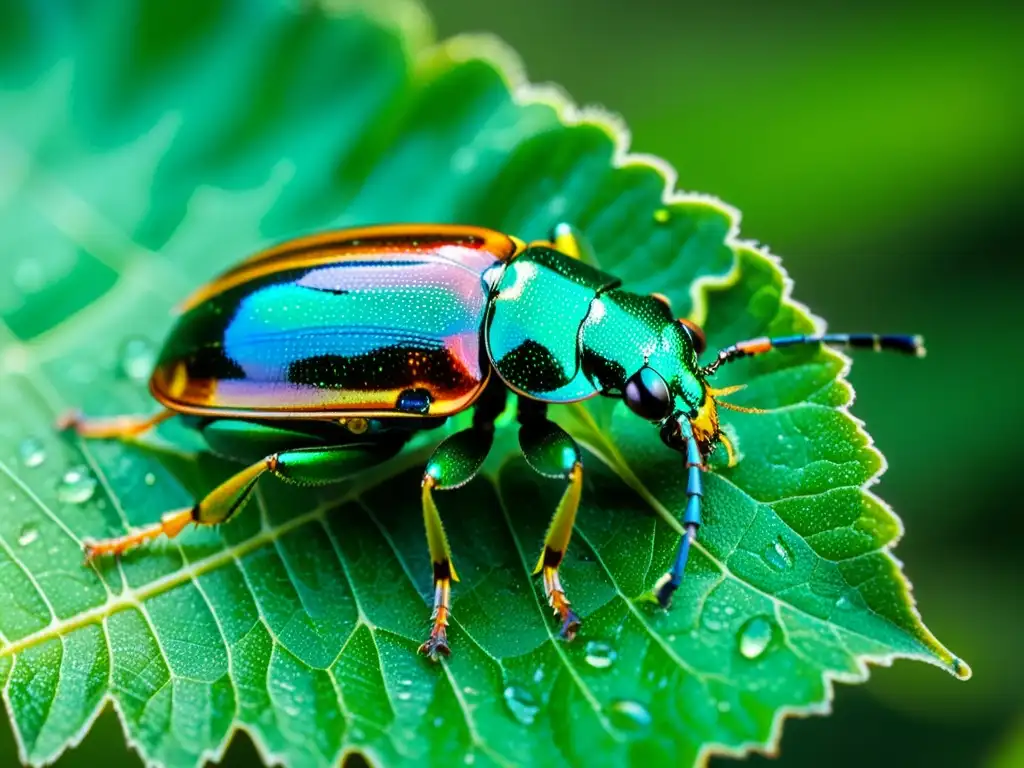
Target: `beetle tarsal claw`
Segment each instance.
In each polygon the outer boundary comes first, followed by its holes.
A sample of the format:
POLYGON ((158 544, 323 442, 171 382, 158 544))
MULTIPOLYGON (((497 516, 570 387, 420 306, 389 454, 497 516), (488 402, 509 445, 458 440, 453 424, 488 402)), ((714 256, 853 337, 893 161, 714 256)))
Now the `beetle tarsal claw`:
POLYGON ((429 639, 422 644, 419 648, 420 653, 427 656, 433 661, 438 661, 441 656, 447 657, 450 656, 450 649, 447 642, 445 627, 441 627, 433 630, 429 639))

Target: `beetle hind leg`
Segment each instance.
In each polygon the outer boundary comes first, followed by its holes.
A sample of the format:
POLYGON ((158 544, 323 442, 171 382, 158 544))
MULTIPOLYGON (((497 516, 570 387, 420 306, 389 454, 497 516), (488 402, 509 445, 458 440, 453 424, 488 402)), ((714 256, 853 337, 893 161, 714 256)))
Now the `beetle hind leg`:
POLYGON ((128 442, 133 440, 176 415, 174 411, 166 409, 150 416, 128 415, 99 418, 85 418, 77 411, 73 410, 66 413, 57 420, 56 427, 59 431, 71 432, 80 437, 87 439, 110 439, 128 442))
POLYGON ((87 562, 97 557, 108 555, 118 556, 128 550, 150 541, 164 537, 173 539, 190 523, 201 525, 217 525, 228 521, 246 504, 258 480, 267 472, 287 482, 309 485, 321 485, 339 481, 358 471, 380 463, 394 455, 402 447, 402 441, 377 445, 358 444, 296 449, 272 454, 229 477, 193 506, 166 513, 158 523, 135 530, 123 536, 85 543, 85 558, 87 562))
POLYGON ((558 570, 569 544, 581 495, 583 474, 581 452, 574 440, 560 427, 546 418, 546 406, 523 398, 520 402, 520 446, 529 465, 542 476, 567 480, 567 485, 548 527, 542 551, 533 574, 541 574, 546 598, 561 622, 560 636, 572 641, 580 627, 580 619, 573 610, 559 578, 558 570))

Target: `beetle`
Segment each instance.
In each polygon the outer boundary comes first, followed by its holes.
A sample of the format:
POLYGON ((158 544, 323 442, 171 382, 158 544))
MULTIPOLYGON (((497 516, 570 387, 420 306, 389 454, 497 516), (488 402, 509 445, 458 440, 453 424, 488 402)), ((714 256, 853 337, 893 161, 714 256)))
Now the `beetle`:
POLYGON ((719 426, 717 406, 738 408, 718 399, 737 388, 715 390, 708 381, 720 367, 736 359, 796 345, 825 344, 924 354, 920 336, 865 334, 802 335, 741 341, 724 348, 705 366, 697 361, 706 348, 703 332, 694 322, 674 317, 664 296, 633 293, 587 258, 588 245, 570 225, 559 224, 548 240, 530 243, 491 229, 457 225, 390 225, 326 232, 291 240, 251 257, 206 285, 185 302, 154 366, 149 391, 164 408, 155 415, 86 419, 72 412, 58 425, 83 437, 131 440, 175 415, 200 432, 211 451, 247 465, 192 506, 164 514, 159 522, 117 538, 86 542, 86 559, 118 554, 154 538, 177 536, 188 524, 211 525, 226 522, 241 509, 264 474, 302 485, 339 481, 395 456, 416 432, 437 427, 448 417, 473 408, 472 426, 445 438, 434 450, 423 473, 421 497, 434 586, 432 626, 420 651, 434 659, 450 653, 446 634, 452 582, 458 579, 433 494, 465 485, 478 473, 492 444, 495 422, 511 393, 518 401, 519 442, 526 461, 539 474, 566 482, 535 565, 548 601, 561 622, 561 635, 570 641, 581 626, 557 574, 571 536, 583 486, 582 451, 570 435, 548 418, 548 407, 600 396, 620 398, 633 413, 657 426, 664 444, 683 455, 687 502, 681 520, 683 534, 671 569, 656 586, 656 598, 666 608, 683 577, 689 550, 701 524, 702 478, 708 456, 721 443, 732 461, 733 448, 719 426))

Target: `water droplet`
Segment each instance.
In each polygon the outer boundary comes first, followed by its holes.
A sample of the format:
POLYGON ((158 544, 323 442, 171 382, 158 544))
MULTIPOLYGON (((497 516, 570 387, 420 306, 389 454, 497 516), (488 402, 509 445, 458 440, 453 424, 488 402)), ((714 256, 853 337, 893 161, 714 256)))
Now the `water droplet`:
POLYGON ((511 685, 504 689, 503 696, 507 707, 516 721, 524 725, 532 725, 541 707, 535 698, 530 692, 519 686, 511 685))
POLYGON ((35 525, 30 523, 23 526, 20 532, 18 540, 18 544, 23 547, 30 545, 38 539, 39 533, 35 525))
POLYGON ((404 701, 409 701, 412 697, 412 693, 409 691, 399 691, 396 695, 397 699, 404 701))
POLYGON ((719 712, 726 713, 731 710, 731 704, 727 701, 722 700, 717 703, 717 708, 719 712))
POLYGON ((16 288, 25 294, 35 294, 47 286, 48 280, 40 260, 34 257, 29 257, 22 260, 15 268, 13 274, 13 281, 16 288))
POLYGON ((44 446, 39 440, 30 437, 23 440, 20 444, 18 450, 21 463, 27 468, 32 468, 37 467, 44 463, 46 458, 46 451, 44 446))
POLYGON ((748 620, 741 628, 737 636, 738 647, 741 655, 748 659, 755 659, 762 655, 768 647, 773 637, 773 625, 767 618, 758 616, 748 620))
POLYGON ((780 536, 775 541, 767 546, 762 554, 765 561, 774 569, 778 571, 786 570, 792 567, 793 563, 793 555, 780 536))
POLYGON ((120 349, 119 358, 120 371, 128 378, 137 382, 143 382, 148 379, 156 361, 156 352, 154 347, 147 339, 140 337, 130 337, 123 342, 120 349))
POLYGON ((848 611, 853 609, 855 605, 853 601, 848 597, 842 594, 836 601, 835 604, 836 608, 844 611, 848 611))
POLYGON ((144 476, 144 481, 147 486, 152 486, 155 484, 156 480, 154 473, 150 472, 144 476))
POLYGON ((543 667, 538 667, 535 671, 533 676, 533 680, 535 683, 539 683, 543 680, 544 676, 544 671, 543 667))
POLYGON ((467 753, 464 758, 464 763, 471 766, 475 761, 475 755, 471 753, 467 753))
POLYGON ((657 208, 653 214, 653 218, 656 223, 662 224, 669 223, 671 216, 671 212, 665 208, 657 208))
POLYGON ((444 722, 443 717, 437 715, 432 722, 434 727, 438 728, 442 727, 444 722))
POLYGON ((596 669, 605 669, 611 666, 617 658, 617 653, 613 647, 605 642, 592 640, 587 642, 585 649, 585 660, 588 665, 596 669))
POLYGON ((734 607, 730 606, 725 606, 724 611, 725 615, 730 616, 734 615, 736 611, 734 607))
POLYGON ((613 703, 609 712, 609 718, 614 726, 622 731, 639 732, 648 729, 652 722, 652 716, 645 706, 633 700, 620 700, 613 703))
POLYGON ((706 610, 703 613, 701 622, 703 627, 709 631, 716 632, 723 628, 723 622, 717 618, 715 616, 713 612, 706 610))
POLYGON ((78 466, 70 469, 65 472, 57 488, 57 494, 60 501, 73 504, 81 504, 87 502, 94 494, 97 484, 96 480, 85 466, 78 466))

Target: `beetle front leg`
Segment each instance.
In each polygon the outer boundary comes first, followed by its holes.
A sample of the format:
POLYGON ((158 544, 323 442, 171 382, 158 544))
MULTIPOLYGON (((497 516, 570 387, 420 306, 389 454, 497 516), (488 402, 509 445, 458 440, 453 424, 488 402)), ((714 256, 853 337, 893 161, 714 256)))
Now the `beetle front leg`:
POLYGON ((362 444, 296 449, 270 455, 240 471, 223 482, 193 506, 165 513, 159 523, 144 527, 120 537, 85 543, 85 557, 87 562, 98 556, 120 554, 144 543, 161 537, 174 538, 190 523, 201 525, 216 525, 230 520, 248 501, 258 480, 267 472, 285 481, 307 485, 337 482, 354 473, 380 463, 395 454, 401 448, 402 442, 375 445, 362 444))
POLYGON ((689 551, 701 524, 701 505, 703 493, 702 474, 704 467, 696 439, 691 434, 686 441, 687 497, 687 504, 682 521, 684 529, 673 564, 669 572, 663 576, 656 589, 656 595, 660 605, 665 609, 670 605, 672 596, 681 584, 688 558, 689 551))
POLYGON ((546 418, 546 405, 523 399, 520 405, 520 420, 522 424, 519 435, 520 445, 526 460, 533 469, 543 476, 567 480, 568 484, 551 520, 534 574, 542 574, 545 596, 562 623, 560 635, 568 640, 574 639, 581 622, 572 609, 559 578, 558 569, 563 559, 571 537, 581 496, 583 472, 581 451, 573 439, 560 427, 546 418))

